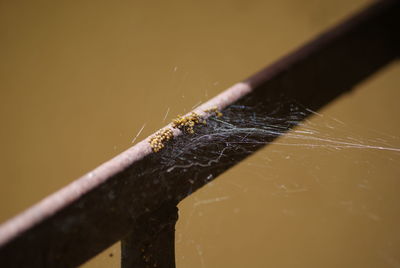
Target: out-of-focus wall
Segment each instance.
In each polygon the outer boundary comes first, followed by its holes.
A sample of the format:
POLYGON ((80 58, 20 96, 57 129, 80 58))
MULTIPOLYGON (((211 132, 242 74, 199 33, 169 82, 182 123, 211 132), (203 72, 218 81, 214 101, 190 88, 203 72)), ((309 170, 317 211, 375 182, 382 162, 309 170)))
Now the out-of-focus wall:
MULTIPOLYGON (((78 1, 0 1, 0 111, 1 133, 0 222, 7 219, 127 148, 144 124, 139 140, 150 134, 173 118, 279 58, 366 4, 364 0, 344 1, 241 1, 146 1, 78 1)), ((323 116, 315 116, 304 126, 305 130, 314 129, 326 140, 299 145, 284 137, 228 172, 181 203, 176 242, 178 267, 396 267, 400 265, 399 246, 397 194, 400 158, 396 150, 379 150, 367 147, 378 144, 388 148, 400 148, 397 104, 400 68, 393 64, 361 85, 353 92, 320 111, 323 116), (328 147, 328 139, 353 141, 359 148, 328 147)), ((115 245, 83 267, 118 267, 119 249, 115 245)))

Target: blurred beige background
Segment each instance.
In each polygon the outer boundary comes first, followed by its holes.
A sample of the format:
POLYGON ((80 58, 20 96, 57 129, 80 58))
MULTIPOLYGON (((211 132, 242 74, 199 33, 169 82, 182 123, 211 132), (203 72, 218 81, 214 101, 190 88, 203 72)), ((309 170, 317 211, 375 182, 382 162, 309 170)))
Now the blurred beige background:
MULTIPOLYGON (((364 0, 344 1, 289 0, 259 1, 183 1, 0 1, 0 107, 1 133, 0 222, 11 217, 127 148, 140 129, 145 124, 139 140, 150 134, 173 118, 274 61, 367 4, 364 0), (162 121, 168 110, 167 120, 162 121)), ((302 128, 319 131, 320 142, 306 141, 301 146, 286 136, 245 161, 188 198, 181 205, 176 237, 177 267, 400 267, 399 167, 400 129, 398 124, 400 72, 399 65, 394 63, 364 82, 355 90, 324 109, 302 128), (328 147, 328 140, 343 140, 358 144, 359 148, 328 147), (372 146, 381 146, 387 149, 377 150, 372 146)), ((115 245, 87 263, 82 267, 119 267, 119 247, 115 245)))

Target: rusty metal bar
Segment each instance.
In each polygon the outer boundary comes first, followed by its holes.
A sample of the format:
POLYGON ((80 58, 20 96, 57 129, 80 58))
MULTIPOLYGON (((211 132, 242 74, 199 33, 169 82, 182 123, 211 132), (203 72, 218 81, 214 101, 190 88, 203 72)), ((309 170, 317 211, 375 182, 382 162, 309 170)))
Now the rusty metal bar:
MULTIPOLYGON (((213 161, 206 165, 192 165, 176 170, 173 166, 186 166, 184 160, 194 156, 192 151, 181 152, 181 157, 173 158, 168 163, 161 161, 175 151, 173 146, 181 142, 189 143, 195 138, 208 133, 220 123, 215 120, 192 135, 184 135, 176 129, 174 141, 162 151, 153 153, 146 139, 28 209, 0 226, 0 267, 72 267, 81 264, 119 240, 126 238, 124 244, 123 257, 133 249, 135 240, 140 244, 145 240, 140 233, 133 230, 149 230, 144 227, 150 220, 156 218, 155 213, 168 204, 177 203, 188 195, 242 160, 296 125, 296 122, 278 120, 274 123, 281 131, 273 135, 256 135, 252 138, 261 142, 249 144, 241 144, 235 136, 229 137, 233 140, 228 146, 210 135, 208 142, 196 153, 196 157, 206 159, 212 156, 207 153, 221 150, 218 161, 213 161)), ((393 60, 397 58, 400 46, 399 37, 400 30, 399 23, 400 5, 398 1, 381 1, 375 3, 350 19, 328 31, 298 50, 243 82, 235 85, 196 109, 200 113, 207 108, 215 105, 226 114, 234 115, 236 107, 243 105, 251 107, 253 112, 280 118, 289 116, 294 105, 286 105, 294 102, 314 110, 318 109, 338 97, 393 60)), ((245 119, 240 122, 231 122, 243 127, 250 126, 245 119)), ((171 236, 171 232, 166 232, 164 237, 171 236)))

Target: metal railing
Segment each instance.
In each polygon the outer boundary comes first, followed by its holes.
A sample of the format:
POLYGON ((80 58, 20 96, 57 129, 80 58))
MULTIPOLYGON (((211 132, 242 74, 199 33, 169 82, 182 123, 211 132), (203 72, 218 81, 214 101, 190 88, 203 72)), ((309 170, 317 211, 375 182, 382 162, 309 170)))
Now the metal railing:
MULTIPOLYGON (((242 143, 239 147, 225 148, 217 161, 205 166, 193 165, 184 169, 172 169, 160 161, 177 142, 189 142, 197 136, 211 131, 211 126, 206 125, 193 135, 184 135, 178 130, 174 131, 174 140, 163 150, 154 153, 146 139, 107 162, 0 226, 0 267, 72 267, 82 264, 117 241, 122 240, 122 267, 175 267, 174 246, 174 230, 177 217, 177 204, 188 195, 210 181, 210 174, 214 178, 287 131, 297 124, 293 122, 277 122, 282 130, 277 134, 253 137, 263 142, 247 145, 242 143), (157 166, 158 173, 147 171, 157 166)), ((286 99, 291 99, 312 110, 317 110, 347 91, 390 62, 398 57, 400 45, 400 1, 380 1, 374 3, 358 14, 323 34, 307 44, 246 80, 235 85, 199 107, 196 111, 216 106, 225 113, 230 111, 234 105, 245 105, 267 114, 272 112, 281 117, 290 114, 290 109, 281 105, 286 99)), ((212 139, 212 135, 201 152, 214 151, 222 147, 221 141, 212 139)), ((311 113, 304 113, 302 119, 306 118, 311 113)))

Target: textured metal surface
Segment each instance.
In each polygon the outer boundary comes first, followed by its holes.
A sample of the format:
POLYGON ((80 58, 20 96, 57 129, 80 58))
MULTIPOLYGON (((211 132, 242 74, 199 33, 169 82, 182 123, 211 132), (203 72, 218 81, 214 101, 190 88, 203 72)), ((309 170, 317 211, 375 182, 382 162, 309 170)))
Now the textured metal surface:
MULTIPOLYGON (((145 223, 141 219, 150 217, 151 214, 170 202, 176 203, 209 181, 209 174, 214 178, 262 147, 266 143, 293 127, 295 123, 281 122, 283 131, 275 136, 267 136, 254 137, 262 141, 259 145, 249 145, 241 151, 227 148, 216 163, 212 163, 207 167, 193 166, 186 169, 167 172, 170 166, 160 166, 160 160, 169 153, 168 148, 158 153, 153 153, 146 140, 141 142, 12 219, 0 226, 0 267, 69 267, 79 265, 117 241, 122 239, 145 223), (150 172, 155 166, 159 167, 157 174, 150 172)), ((266 113, 276 111, 279 105, 279 116, 290 115, 290 107, 281 107, 286 100, 293 100, 311 109, 316 110, 333 100, 397 57, 399 45, 399 1, 383 1, 375 3, 359 14, 333 29, 242 83, 237 84, 196 109, 200 111, 215 105, 229 114, 232 104, 246 105, 266 113)), ((189 142, 194 136, 181 135, 180 131, 174 131, 176 142, 189 142)), ((213 152, 224 145, 210 139, 205 148, 213 152)), ((197 135, 204 135, 209 131, 209 127, 205 125, 197 135)))

